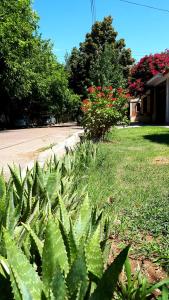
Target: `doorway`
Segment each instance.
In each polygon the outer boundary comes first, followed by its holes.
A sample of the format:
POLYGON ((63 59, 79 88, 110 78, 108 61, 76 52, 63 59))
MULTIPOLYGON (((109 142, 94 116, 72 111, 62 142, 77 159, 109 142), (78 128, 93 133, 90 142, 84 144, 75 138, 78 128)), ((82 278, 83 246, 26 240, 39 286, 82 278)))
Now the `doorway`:
POLYGON ((161 124, 165 124, 166 122, 166 81, 164 81, 164 82, 157 86, 156 89, 156 123, 161 124))

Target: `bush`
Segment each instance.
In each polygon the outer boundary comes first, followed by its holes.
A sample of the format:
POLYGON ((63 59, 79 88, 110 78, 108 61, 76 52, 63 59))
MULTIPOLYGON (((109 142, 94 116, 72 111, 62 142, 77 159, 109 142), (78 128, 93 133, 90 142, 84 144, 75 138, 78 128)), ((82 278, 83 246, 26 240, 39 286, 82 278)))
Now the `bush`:
POLYGON ((105 135, 113 125, 119 124, 127 122, 127 118, 126 114, 127 110, 127 100, 129 96, 123 88, 114 89, 110 86, 111 87, 95 87, 93 86, 88 88, 88 99, 83 100, 82 109, 84 113, 83 125, 86 133, 89 138, 96 140, 104 139, 105 135))
POLYGON ((70 300, 74 299, 81 300, 110 300, 114 299, 125 300, 142 300, 147 299, 155 288, 162 288, 163 295, 159 299, 168 299, 165 296, 168 291, 169 280, 165 280, 153 286, 149 285, 144 279, 137 278, 132 279, 131 269, 127 258, 129 246, 124 249, 120 253, 108 267, 107 265, 111 243, 110 237, 110 218, 108 212, 108 204, 101 208, 91 202, 87 195, 82 191, 81 196, 77 194, 74 184, 78 168, 84 168, 96 158, 97 146, 89 142, 85 142, 73 152, 68 152, 64 158, 58 161, 55 157, 49 161, 42 168, 36 163, 32 171, 27 170, 26 174, 23 179, 16 168, 11 169, 11 177, 8 183, 0 174, 0 289, 1 300, 13 299, 18 300, 70 300), (126 281, 119 281, 119 276, 122 270, 125 265, 126 275, 126 281))

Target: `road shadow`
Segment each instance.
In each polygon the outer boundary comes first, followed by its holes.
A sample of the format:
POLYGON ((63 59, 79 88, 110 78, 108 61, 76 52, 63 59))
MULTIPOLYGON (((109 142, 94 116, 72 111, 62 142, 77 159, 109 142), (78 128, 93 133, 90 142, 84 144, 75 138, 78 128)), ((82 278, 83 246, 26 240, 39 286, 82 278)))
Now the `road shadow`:
POLYGON ((154 134, 146 135, 142 136, 145 137, 143 138, 150 141, 156 143, 162 144, 169 145, 169 133, 161 133, 159 134, 154 134))

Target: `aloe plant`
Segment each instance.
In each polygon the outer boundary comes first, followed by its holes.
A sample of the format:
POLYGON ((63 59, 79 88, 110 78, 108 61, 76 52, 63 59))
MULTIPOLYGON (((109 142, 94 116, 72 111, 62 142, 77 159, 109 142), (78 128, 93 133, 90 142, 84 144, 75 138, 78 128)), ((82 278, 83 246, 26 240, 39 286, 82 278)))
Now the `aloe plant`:
POLYGON ((154 288, 162 288, 162 300, 167 299, 168 280, 166 280, 154 286, 150 286, 143 280, 141 289, 133 280, 127 259, 129 246, 125 248, 108 268, 104 267, 107 260, 108 249, 107 242, 109 235, 109 217, 105 205, 102 209, 91 203, 88 196, 83 190, 81 195, 77 195, 76 188, 76 175, 80 168, 84 168, 96 157, 97 147, 90 142, 87 142, 78 147, 76 151, 67 151, 67 155, 63 159, 59 160, 55 157, 51 159, 41 168, 37 162, 32 170, 28 170, 23 178, 20 169, 11 168, 11 178, 7 183, 1 174, 0 179, 0 293, 2 299, 28 300, 52 300, 56 299, 79 300, 120 299, 143 300, 151 294, 154 288), (125 264, 128 282, 119 283, 119 276, 125 264))
MULTIPOLYGON (((102 252, 100 244, 101 240, 101 232, 104 228, 101 223, 101 218, 96 227, 92 223, 92 211, 93 209, 88 197, 86 197, 77 213, 78 217, 72 220, 70 214, 66 208, 63 211, 63 203, 60 199, 59 207, 62 212, 61 218, 49 213, 44 224, 44 239, 41 239, 34 231, 29 224, 22 224, 21 227, 27 231, 21 247, 14 241, 10 232, 6 229, 4 229, 3 239, 5 246, 6 255, 3 259, 8 267, 8 272, 6 282, 10 279, 13 296, 15 300, 26 299, 41 299, 42 295, 48 299, 99 299, 97 294, 100 294, 103 286, 102 294, 106 288, 108 295, 106 299, 111 299, 120 273, 122 269, 125 260, 127 256, 128 249, 127 247, 108 269, 104 271, 103 266, 103 261, 102 252), (29 238, 29 246, 27 250, 29 255, 24 254, 24 244, 27 243, 27 238, 29 238), (38 255, 35 250, 32 254, 32 247, 34 242, 38 250, 38 255), (66 217, 70 225, 68 229, 66 217), (39 256, 39 260, 36 259, 35 256, 39 256)), ((2 269, 0 274, 3 276, 5 270, 4 265, 0 259, 2 269)))

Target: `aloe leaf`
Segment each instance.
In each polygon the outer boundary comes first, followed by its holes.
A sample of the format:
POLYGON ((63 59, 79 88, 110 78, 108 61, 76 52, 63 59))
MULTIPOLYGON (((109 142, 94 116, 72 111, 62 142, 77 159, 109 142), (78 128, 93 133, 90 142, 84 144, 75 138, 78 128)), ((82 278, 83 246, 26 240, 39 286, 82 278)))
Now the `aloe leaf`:
POLYGON ((22 223, 22 224, 30 234, 34 241, 39 253, 41 258, 42 258, 43 244, 41 240, 40 240, 36 234, 31 228, 28 224, 26 224, 22 223))
POLYGON ((11 173, 12 179, 18 195, 20 197, 22 197, 23 189, 22 182, 18 175, 16 168, 17 167, 13 168, 12 169, 9 165, 9 168, 11 173))
POLYGON ((74 225, 74 230, 76 237, 77 241, 79 241, 83 234, 86 234, 87 229, 90 223, 91 215, 91 209, 88 197, 88 195, 87 195, 84 200, 81 207, 79 212, 78 215, 77 219, 74 225))
POLYGON ((10 279, 12 290, 13 296, 14 294, 14 299, 17 300, 23 300, 22 297, 22 293, 21 295, 20 289, 18 285, 18 282, 17 282, 15 277, 12 271, 12 267, 10 273, 10 279))
MULTIPOLYGON (((39 216, 39 199, 33 204, 32 208, 32 212, 29 214, 28 215, 26 220, 26 224, 28 225, 33 224, 38 220, 39 216)), ((19 238, 19 244, 22 245, 23 239, 24 241, 26 235, 26 231, 25 228, 22 228, 19 238)))
POLYGON ((69 232, 70 228, 70 224, 69 217, 66 207, 62 198, 58 193, 58 198, 60 210, 61 220, 67 233, 69 232))
POLYGON ((5 278, 7 273, 9 275, 10 274, 9 265, 7 259, 0 255, 0 262, 1 270, 0 272, 5 278))
MULTIPOLYGON (((16 271, 15 268, 14 269, 11 265, 11 270, 13 281, 13 291, 15 299, 16 300, 33 300, 32 296, 28 288, 25 284, 21 279, 19 275, 16 271), (14 286, 15 284, 15 288, 14 286)), ((37 299, 39 299, 38 297, 37 299)))
POLYGON ((2 220, 2 216, 3 217, 6 210, 6 188, 5 181, 3 177, 4 176, 0 176, 0 217, 2 220))
POLYGON ((51 286, 52 292, 54 296, 54 299, 61 300, 63 300, 67 298, 67 289, 64 277, 62 273, 59 265, 57 265, 56 268, 52 281, 51 286))
POLYGON ((50 218, 47 225, 46 230, 45 242, 44 243, 42 259, 42 276, 45 287, 47 290, 50 288, 50 284, 55 272, 56 267, 59 263, 59 265, 62 271, 64 271, 67 275, 69 269, 68 260, 65 247, 59 227, 58 221, 55 222, 50 218))
POLYGON ((89 242, 87 244, 85 248, 85 252, 87 264, 87 268, 89 272, 100 278, 102 276, 103 272, 103 259, 101 250, 100 245, 100 228, 98 225, 98 228, 97 228, 89 242))
POLYGON ((22 204, 21 200, 16 206, 15 204, 16 192, 10 186, 7 197, 6 196, 7 202, 6 217, 5 221, 5 225, 6 229, 12 233, 13 233, 14 229, 17 224, 21 214, 21 208, 22 204))
POLYGON ((60 185, 59 181, 61 180, 58 180, 58 175, 57 177, 56 172, 54 172, 50 174, 47 181, 46 186, 46 191, 47 189, 48 196, 52 203, 53 201, 57 196, 58 190, 60 189, 60 185))
POLYGON ((68 237, 69 243, 70 253, 70 257, 71 263, 74 261, 77 255, 77 247, 75 238, 73 229, 71 221, 70 222, 70 231, 68 237))
MULTIPOLYGON (((4 231, 4 238, 6 247, 7 255, 7 259, 11 269, 16 271, 14 272, 17 274, 22 274, 22 280, 24 284, 29 291, 30 295, 31 295, 33 300, 40 300, 41 296, 42 284, 40 279, 38 275, 23 253, 21 249, 18 248, 7 231, 4 231)), ((11 281, 15 280, 13 275, 12 277, 12 271, 10 275, 11 281)))
POLYGON ((82 249, 81 249, 78 254, 78 255, 72 265, 66 280, 67 285, 70 296, 74 295, 76 293, 80 283, 82 283, 81 288, 80 294, 85 295, 87 290, 88 284, 87 270, 86 266, 84 253, 82 249))
POLYGON ((66 231, 64 227, 64 226, 60 220, 59 222, 59 226, 62 236, 63 241, 65 246, 68 259, 68 263, 71 264, 71 258, 70 247, 69 240, 69 236, 66 231))
POLYGON ((107 268, 99 282, 93 294, 91 295, 90 300, 111 300, 113 296, 113 294, 117 286, 118 279, 121 272, 124 264, 128 255, 129 247, 128 245, 116 258, 111 265, 107 268))

